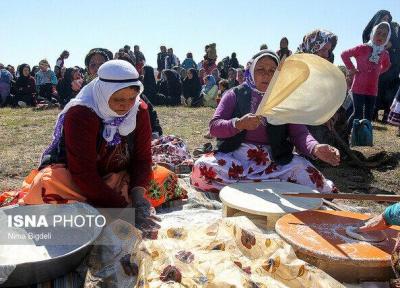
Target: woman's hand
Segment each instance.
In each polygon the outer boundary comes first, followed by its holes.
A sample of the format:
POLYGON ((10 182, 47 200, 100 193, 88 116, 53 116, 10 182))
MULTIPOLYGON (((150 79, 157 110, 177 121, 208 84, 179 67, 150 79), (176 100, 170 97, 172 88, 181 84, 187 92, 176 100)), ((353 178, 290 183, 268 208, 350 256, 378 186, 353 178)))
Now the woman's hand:
POLYGON ((261 123, 260 117, 255 115, 255 114, 248 113, 236 121, 235 126, 237 129, 242 130, 255 130, 261 123))
POLYGON ((389 227, 386 223, 386 222, 382 213, 379 215, 374 217, 365 222, 364 225, 359 228, 359 231, 362 232, 367 232, 372 231, 383 230, 389 227))
POLYGON ((145 191, 144 187, 136 187, 132 188, 130 194, 132 198, 133 207, 135 208, 135 226, 142 231, 155 230, 160 229, 160 225, 156 223, 162 220, 156 216, 156 211, 151 205, 149 201, 144 197, 145 191))
POLYGON ((331 146, 327 144, 318 144, 314 147, 312 155, 324 162, 325 162, 333 166, 338 166, 340 163, 340 152, 336 148, 331 146))
POLYGON ((359 70, 355 68, 351 69, 349 71, 350 76, 354 76, 355 74, 359 73, 359 70))

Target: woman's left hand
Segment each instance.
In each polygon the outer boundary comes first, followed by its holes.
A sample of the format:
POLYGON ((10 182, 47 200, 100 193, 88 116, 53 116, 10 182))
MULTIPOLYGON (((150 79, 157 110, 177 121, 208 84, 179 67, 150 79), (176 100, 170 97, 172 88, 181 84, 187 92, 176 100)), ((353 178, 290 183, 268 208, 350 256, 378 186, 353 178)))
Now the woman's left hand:
POLYGON ((333 166, 338 166, 340 163, 340 152, 336 148, 331 146, 327 144, 317 144, 314 148, 312 154, 317 158, 333 166))

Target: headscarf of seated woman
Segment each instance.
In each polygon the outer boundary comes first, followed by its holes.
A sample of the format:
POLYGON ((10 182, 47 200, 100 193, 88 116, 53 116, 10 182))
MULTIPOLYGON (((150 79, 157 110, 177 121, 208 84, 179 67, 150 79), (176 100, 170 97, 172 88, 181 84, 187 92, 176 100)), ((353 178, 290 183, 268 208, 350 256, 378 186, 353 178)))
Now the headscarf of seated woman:
POLYGON ((247 63, 246 69, 244 74, 245 80, 245 84, 249 87, 254 91, 260 95, 264 95, 265 91, 261 91, 257 90, 256 85, 254 79, 254 70, 257 63, 260 59, 264 57, 268 57, 272 59, 276 64, 278 66, 280 62, 279 56, 274 52, 270 50, 261 50, 261 51, 254 55, 251 60, 247 63))
POLYGON ((157 92, 156 82, 154 74, 154 70, 153 67, 146 65, 143 68, 143 74, 144 74, 143 78, 144 92, 143 92, 150 100, 151 101, 155 96, 157 92))
POLYGON ((307 34, 303 37, 303 42, 299 46, 297 50, 298 53, 304 53, 315 54, 323 48, 329 42, 333 45, 329 53, 329 61, 333 64, 334 56, 333 51, 337 44, 337 36, 333 33, 329 31, 321 29, 317 29, 307 34))
POLYGON ((187 71, 190 72, 192 74, 192 78, 190 80, 187 76, 184 80, 183 85, 183 91, 189 98, 189 96, 193 97, 199 95, 201 90, 201 85, 197 70, 193 68, 191 68, 187 71))
POLYGON ((85 82, 88 83, 92 81, 96 76, 97 78, 97 74, 92 74, 90 73, 90 69, 89 67, 91 58, 96 54, 97 54, 101 55, 104 59, 104 62, 106 62, 114 58, 112 52, 107 49, 103 48, 92 48, 85 57, 85 64, 87 71, 86 75, 85 76, 85 82))
POLYGON ((139 79, 139 75, 134 66, 127 62, 122 60, 111 60, 100 66, 97 77, 83 88, 75 98, 71 100, 59 114, 53 137, 52 143, 46 150, 44 155, 58 144, 61 137, 65 114, 73 107, 78 106, 83 106, 92 109, 102 121, 104 127, 102 136, 106 141, 108 146, 114 146, 121 143, 121 135, 126 136, 135 130, 136 124, 136 117, 139 109, 140 101, 140 95, 143 91, 143 86, 139 79), (108 103, 113 93, 131 86, 138 86, 140 91, 133 106, 126 114, 121 116, 112 110, 108 103))
POLYGON ((25 64, 21 64, 18 68, 19 77, 17 78, 16 83, 19 86, 24 86, 28 84, 28 80, 31 78, 30 73, 30 67, 29 65, 24 63, 25 64), (24 68, 26 68, 26 66, 29 70, 29 72, 28 76, 24 76, 23 73, 24 68))

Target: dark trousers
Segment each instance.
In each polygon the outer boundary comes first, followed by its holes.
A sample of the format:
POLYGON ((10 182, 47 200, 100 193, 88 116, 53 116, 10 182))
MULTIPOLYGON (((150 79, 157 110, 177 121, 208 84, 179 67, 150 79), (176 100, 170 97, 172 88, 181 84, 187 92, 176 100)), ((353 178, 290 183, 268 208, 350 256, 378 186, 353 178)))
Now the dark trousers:
POLYGON ((353 96, 353 104, 354 110, 348 121, 349 130, 350 129, 352 128, 354 118, 355 119, 366 119, 370 121, 372 121, 375 106, 376 96, 363 95, 354 93, 353 96))
POLYGON ((50 83, 45 83, 47 84, 40 85, 39 88, 39 97, 43 98, 38 100, 46 100, 49 102, 57 102, 57 99, 55 99, 55 95, 53 93, 53 85, 50 83))

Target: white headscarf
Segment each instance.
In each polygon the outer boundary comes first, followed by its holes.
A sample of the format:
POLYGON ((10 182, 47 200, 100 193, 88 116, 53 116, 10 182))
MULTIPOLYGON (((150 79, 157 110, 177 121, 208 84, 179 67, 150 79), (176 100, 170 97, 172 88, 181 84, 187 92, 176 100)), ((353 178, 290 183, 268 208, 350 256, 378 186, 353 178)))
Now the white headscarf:
POLYGON ((370 39, 367 44, 367 45, 372 47, 373 49, 372 53, 369 59, 370 62, 373 62, 377 64, 379 63, 379 59, 381 52, 385 50, 385 46, 388 42, 391 36, 391 28, 389 23, 387 22, 382 22, 373 27, 373 28, 370 35, 370 39), (381 24, 386 25, 388 28, 388 34, 385 42, 381 45, 376 45, 373 41, 373 39, 377 29, 381 24))
POLYGON ((103 137, 107 142, 111 142, 117 132, 121 135, 125 136, 131 133, 136 128, 136 118, 140 104, 140 95, 144 89, 143 85, 139 80, 139 75, 136 69, 129 62, 121 60, 110 60, 101 65, 98 71, 98 76, 81 90, 77 96, 69 102, 61 112, 58 117, 59 118, 67 112, 71 108, 75 106, 84 106, 91 109, 102 119, 104 126, 103 137), (110 108, 108 102, 114 92, 130 86, 140 86, 140 94, 136 97, 136 101, 132 108, 124 115, 119 115, 110 108), (119 125, 110 123, 118 117, 126 117, 119 125))

